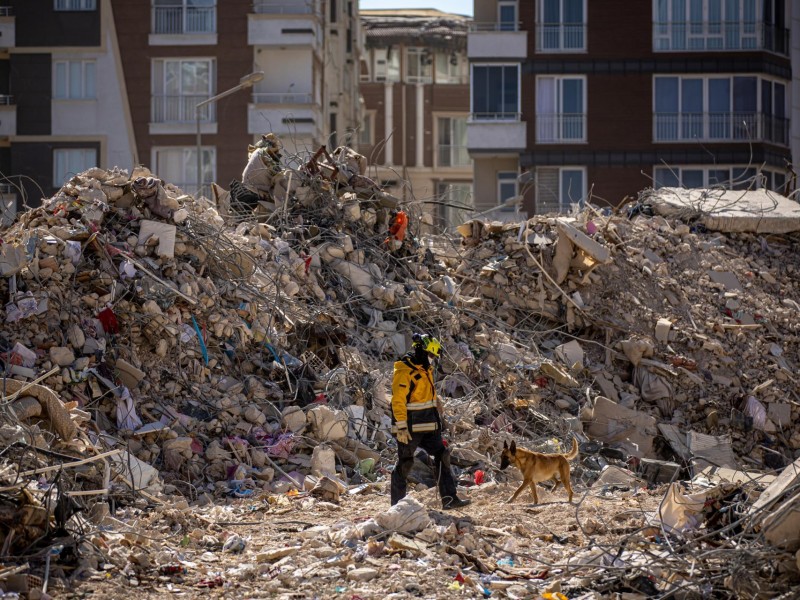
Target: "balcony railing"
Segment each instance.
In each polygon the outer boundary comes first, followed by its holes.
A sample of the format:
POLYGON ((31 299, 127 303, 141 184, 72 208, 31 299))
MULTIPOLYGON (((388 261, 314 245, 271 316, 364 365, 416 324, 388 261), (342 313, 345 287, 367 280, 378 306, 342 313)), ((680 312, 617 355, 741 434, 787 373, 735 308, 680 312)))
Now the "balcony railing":
POLYGON ((467 147, 462 145, 439 145, 438 160, 438 166, 443 167, 469 167, 471 164, 467 147))
POLYGON ((653 51, 729 51, 766 50, 785 55, 789 54, 790 33, 788 29, 765 24, 760 22, 677 22, 655 23, 653 27, 653 51))
MULTIPOLYGON (((152 100, 152 123, 194 123, 196 119, 195 107, 200 102, 208 99, 210 95, 153 95, 152 100)), ((202 122, 214 122, 216 118, 213 103, 200 107, 200 118, 202 122)))
POLYGON ((470 114, 470 121, 521 121, 521 113, 517 112, 504 112, 498 111, 496 112, 474 112, 470 114))
POLYGON ((583 23, 547 23, 543 24, 538 24, 536 28, 537 52, 581 52, 586 50, 586 25, 583 23))
POLYGON ((473 22, 469 24, 469 31, 472 32, 504 32, 502 31, 515 32, 521 30, 521 22, 473 22))
POLYGON ((313 98, 311 93, 265 93, 257 92, 253 94, 253 104, 311 104, 313 98))
POLYGON ((730 112, 726 113, 660 113, 654 115, 654 140, 658 142, 681 141, 758 141, 769 142, 783 146, 788 146, 789 136, 789 120, 761 113, 741 112, 730 112))
POLYGON ((7 6, 0 6, 0 17, 6 17, 13 16, 14 14, 13 7, 7 6))
POLYGON ((0 106, 14 105, 14 100, 13 96, 9 95, 0 95, 0 106))
POLYGON ((253 11, 257 14, 313 14, 315 11, 315 0, 254 0, 253 5, 253 11))
POLYGON ((569 143, 582 142, 586 141, 586 115, 583 113, 557 113, 559 114, 537 115, 536 120, 536 139, 538 143, 569 143))
POLYGON ((176 6, 172 7, 154 7, 154 34, 200 34, 216 32, 216 7, 190 7, 176 6))

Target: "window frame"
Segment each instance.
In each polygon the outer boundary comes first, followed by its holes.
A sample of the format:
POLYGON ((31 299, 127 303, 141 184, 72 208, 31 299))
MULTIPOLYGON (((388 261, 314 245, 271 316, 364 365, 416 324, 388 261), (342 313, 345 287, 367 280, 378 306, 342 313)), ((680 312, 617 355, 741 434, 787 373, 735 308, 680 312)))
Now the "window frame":
POLYGON ((77 174, 90 168, 99 166, 99 150, 95 147, 88 146, 84 147, 57 147, 52 150, 53 187, 57 189, 61 188, 69 179, 68 175, 73 174, 77 174), (76 164, 67 158, 67 170, 60 174, 60 179, 58 170, 59 164, 58 156, 62 154, 70 155, 78 152, 83 153, 82 160, 78 161, 85 165, 83 168, 73 169, 76 164), (90 153, 92 158, 87 160, 90 153))
POLYGON ((54 100, 97 100, 97 61, 94 59, 78 59, 58 58, 53 61, 52 71, 53 70, 52 92, 54 100), (75 65, 80 65, 80 90, 79 95, 73 95, 72 75, 72 70, 75 65), (60 90, 59 66, 64 64, 65 68, 63 85, 64 89, 60 90), (87 86, 90 81, 91 85, 87 86), (91 76, 87 75, 91 72, 91 76))
POLYGON ((459 84, 463 83, 463 62, 459 53, 455 51, 448 52, 442 51, 438 51, 434 53, 433 66, 433 75, 435 83, 444 85, 459 84), (439 67, 440 59, 444 61, 445 70, 440 70, 439 67), (457 64, 453 65, 451 61, 454 56, 457 64))
POLYGON ((436 182, 436 198, 443 202, 440 206, 438 213, 439 217, 442 221, 442 229, 447 229, 457 226, 469 219, 471 213, 474 209, 474 187, 473 183, 469 181, 451 180, 440 180, 436 182), (454 206, 455 202, 452 192, 456 189, 465 188, 469 188, 464 203, 465 208, 461 209, 454 206))
POLYGON ((97 0, 53 0, 53 12, 93 12, 97 10, 97 0))
MULTIPOLYGON (((214 96, 216 88, 216 59, 212 57, 198 57, 177 56, 173 57, 158 57, 152 59, 151 68, 151 80, 152 98, 151 123, 169 124, 192 123, 196 122, 195 107, 197 103, 214 96), (183 90, 184 84, 182 77, 184 63, 206 63, 208 70, 208 91, 203 94, 188 94, 184 93, 172 94, 167 93, 169 73, 167 67, 170 63, 178 63, 177 73, 181 76, 178 80, 179 87, 183 90), (167 117, 170 113, 175 113, 178 117, 174 119, 157 117, 159 108, 167 117), (169 106, 169 98, 175 98, 177 106, 173 107, 169 106)), ((201 107, 200 122, 209 123, 216 122, 215 102, 201 107)))
POLYGON ((433 117, 434 127, 434 137, 436 149, 434 155, 435 167, 443 168, 464 169, 471 167, 472 161, 469 157, 467 149, 467 128, 469 120, 467 115, 447 113, 434 113, 433 117), (463 127, 463 144, 454 144, 453 127, 456 122, 461 123, 463 127), (450 143, 446 144, 441 143, 443 131, 442 122, 447 120, 449 129, 448 136, 450 139, 450 143), (449 148, 449 161, 442 160, 442 153, 444 148, 449 148), (458 156, 466 156, 466 161, 460 163, 458 156), (454 153, 457 155, 454 160, 454 153))
POLYGON ((751 165, 733 164, 714 165, 710 164, 685 164, 666 167, 662 165, 654 165, 652 171, 653 189, 676 186, 659 185, 659 172, 669 172, 677 175, 677 187, 687 188, 684 178, 684 171, 703 171, 703 180, 701 186, 692 186, 686 189, 703 189, 718 188, 727 190, 746 189, 744 182, 749 180, 753 175, 758 174, 762 175, 761 183, 755 187, 759 189, 765 188, 782 194, 781 188, 785 186, 788 180, 787 173, 772 165, 768 165, 763 168, 756 168, 751 165), (710 176, 713 171, 724 171, 728 174, 723 182, 711 183, 710 176), (755 171, 742 181, 737 182, 747 169, 755 171), (778 183, 778 178, 782 179, 782 183, 778 183))
MULTIPOLYGON (((153 171, 161 178, 185 190, 194 188, 197 183, 197 174, 193 172, 197 170, 197 163, 196 146, 165 145, 163 146, 153 146, 151 150, 151 163, 154 167, 153 171), (159 163, 160 153, 182 152, 182 174, 177 178, 165 169, 161 169, 159 163)), ((204 187, 217 179, 217 161, 216 146, 210 145, 201 145, 201 169, 208 177, 201 178, 200 185, 204 187)))
POLYGON ((652 51, 657 52, 689 52, 754 51, 765 49, 763 29, 764 23, 764 0, 738 0, 735 7, 738 14, 735 19, 728 14, 729 3, 722 0, 700 0, 700 19, 696 19, 693 9, 697 0, 652 0, 653 27, 652 32, 652 51), (752 20, 748 19, 747 11, 750 1, 752 5, 752 20), (717 19, 711 20, 715 8, 720 12, 717 19), (712 6, 712 2, 717 3, 717 7, 712 6))
POLYGON ((497 27, 498 31, 517 31, 519 28, 519 6, 517 0, 497 0, 497 27), (506 8, 513 8, 514 18, 510 23, 502 19, 502 11, 506 8))
POLYGON ((188 35, 193 36, 200 36, 218 33, 217 11, 219 0, 207 0, 208 5, 200 5, 194 6, 189 4, 190 0, 165 0, 165 4, 157 5, 158 0, 150 0, 151 10, 151 30, 153 35, 160 36, 188 35), (180 26, 175 30, 159 30, 159 11, 179 11, 171 18, 175 19, 179 14, 180 26), (196 14, 195 19, 199 22, 206 20, 210 21, 209 27, 204 29, 193 29, 189 26, 192 13, 196 14))
POLYGON ((584 53, 588 52, 587 33, 587 0, 581 0, 582 23, 565 23, 564 17, 565 13, 565 3, 569 0, 557 0, 559 4, 559 22, 545 22, 545 0, 537 0, 536 7, 536 51, 543 54, 564 53, 584 53), (548 30, 554 27, 558 37, 558 45, 545 46, 545 41, 552 32, 548 30), (580 34, 581 44, 568 46, 565 41, 569 34, 575 35, 580 34), (575 31, 570 31, 571 27, 575 31))
POLYGON ((788 147, 789 139, 786 97, 787 84, 784 80, 764 76, 759 73, 723 73, 703 74, 665 73, 652 76, 652 143, 755 142, 766 142, 788 147), (665 94, 658 91, 659 83, 669 80, 678 81, 675 96, 677 111, 658 110, 658 103, 665 101, 665 94), (783 117, 765 111, 763 104, 765 85, 771 88, 772 110, 775 111, 775 89, 783 89, 783 117), (686 85, 700 81, 701 103, 700 111, 683 109, 687 99, 692 100, 685 92, 686 85), (714 86, 719 91, 723 82, 727 86, 726 97, 727 107, 726 111, 712 110, 714 102, 714 86), (741 94, 742 86, 750 86, 754 82, 754 93, 750 99, 741 94), (741 104, 749 99, 754 104, 753 110, 742 110, 741 104))
POLYGON ((358 137, 358 142, 359 146, 370 146, 374 145, 374 130, 376 114, 377 110, 370 110, 365 112, 363 119, 363 126, 359 128, 358 137))
POLYGON ((433 84, 434 62, 433 53, 430 48, 422 46, 405 47, 405 58, 404 81, 408 83, 417 84, 433 84), (419 70, 419 74, 412 75, 411 72, 412 65, 416 65, 419 70))
POLYGON ((586 75, 544 75, 536 77, 535 87, 536 99, 536 144, 579 144, 588 142, 588 121, 587 117, 588 97, 588 84, 586 75), (581 111, 577 113, 569 113, 564 111, 564 83, 571 81, 581 81, 581 111), (548 113, 542 112, 542 102, 544 95, 541 84, 548 79, 554 81, 552 103, 556 111, 548 113), (564 133, 575 126, 580 126, 580 136, 570 136, 564 133), (544 135, 546 128, 552 129, 553 133, 550 137, 544 135), (552 118, 553 123, 547 124, 546 120, 552 118), (572 118, 568 120, 565 116, 570 114, 572 118))
POLYGON ((517 122, 521 120, 521 68, 520 63, 472 63, 470 66, 470 120, 477 122, 485 121, 496 122, 517 122), (512 67, 516 70, 516 111, 512 113, 501 111, 494 111, 483 113, 476 113, 475 108, 475 70, 481 68, 490 69, 497 68, 502 69, 512 67), (478 115, 489 115, 484 118, 478 115))
POLYGON ((560 213, 569 210, 572 203, 568 198, 565 203, 565 197, 566 191, 563 185, 563 178, 565 173, 571 171, 576 171, 581 173, 581 188, 578 203, 581 206, 585 205, 588 194, 588 175, 586 166, 574 165, 564 165, 560 166, 551 166, 538 168, 536 173, 535 194, 536 214, 544 214, 543 208, 548 208, 549 204, 543 203, 543 191, 541 187, 541 170, 554 170, 557 174, 557 186, 558 212, 560 213))
POLYGON ((496 176, 497 208, 498 212, 503 213, 516 212, 517 208, 515 205, 503 206, 504 201, 519 195, 519 173, 515 171, 497 171, 496 176), (503 186, 512 183, 514 190, 512 194, 504 198, 501 192, 503 186))

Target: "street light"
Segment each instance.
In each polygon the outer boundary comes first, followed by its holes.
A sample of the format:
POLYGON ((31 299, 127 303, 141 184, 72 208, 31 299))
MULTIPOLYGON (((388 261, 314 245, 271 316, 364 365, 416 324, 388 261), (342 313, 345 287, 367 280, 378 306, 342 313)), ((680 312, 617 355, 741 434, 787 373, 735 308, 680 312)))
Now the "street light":
POLYGON ((264 76, 264 71, 258 71, 249 74, 241 78, 239 84, 223 92, 198 103, 195 107, 196 127, 196 138, 197 172, 196 176, 197 184, 197 195, 200 192, 202 179, 201 172, 202 165, 201 156, 201 109, 207 105, 240 90, 252 87, 256 83, 262 80, 264 76))

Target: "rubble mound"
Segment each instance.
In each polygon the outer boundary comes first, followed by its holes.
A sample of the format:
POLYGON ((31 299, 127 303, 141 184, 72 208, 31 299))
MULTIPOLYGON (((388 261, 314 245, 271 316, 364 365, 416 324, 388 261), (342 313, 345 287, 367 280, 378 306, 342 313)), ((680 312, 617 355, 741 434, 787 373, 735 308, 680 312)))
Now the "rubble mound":
MULTIPOLYGON (((220 506, 261 501, 264 517, 304 502, 303 510, 319 512, 381 490, 394 461, 389 412, 392 362, 409 348, 412 332, 427 331, 444 344, 437 388, 443 398, 458 482, 487 497, 475 514, 491 513, 495 490, 516 476, 496 470, 500 450, 507 439, 539 451, 563 451, 576 435, 582 454, 573 471, 578 492, 655 488, 681 506, 677 479, 724 477, 715 470, 778 472, 800 456, 800 401, 797 380, 800 293, 798 233, 713 232, 686 215, 658 216, 644 194, 635 210, 607 211, 589 205, 573 215, 538 215, 521 223, 467 222, 453 235, 436 234, 416 204, 403 205, 368 178, 366 159, 345 147, 330 153, 320 150, 298 169, 272 163, 259 188, 214 189, 213 200, 191 196, 146 169, 85 170, 2 232, 0 292, 7 298, 0 347, 5 373, 0 419, 3 553, 21 559, 0 573, 0 584, 27 570, 20 565, 35 555, 35 571, 48 578, 51 548, 61 546, 59 561, 73 569, 72 583, 108 562, 129 582, 150 568, 162 568, 164 578, 185 572, 185 565, 169 570, 175 555, 141 547, 122 556, 72 533, 76 525, 117 527, 137 514, 187 533, 220 521, 220 506), (407 233, 392 227, 400 209, 409 217, 407 233)), ((455 565, 504 581, 463 577, 458 585, 523 597, 549 576, 511 568, 502 558, 516 553, 478 540, 500 534, 470 530, 471 541, 459 543, 451 522, 431 520, 422 505, 411 497, 401 525, 387 525, 393 513, 303 534, 297 545, 322 536, 335 547, 362 539, 365 554, 439 557, 449 578, 455 565)), ((185 545, 227 553, 242 552, 247 542, 218 534, 187 536, 185 545)), ((565 574, 597 569, 607 554, 587 552, 570 558, 552 556, 565 574)), ((686 557, 671 557, 647 574, 663 592, 671 589, 686 557)), ((644 564, 638 555, 617 556, 630 570, 608 590, 641 591, 646 585, 630 573, 644 564)), ((432 473, 423 455, 412 473, 419 499, 431 499, 432 473)), ((381 566, 353 568, 342 562, 346 580, 360 584, 378 577, 381 566)), ((256 562, 291 564, 292 548, 263 548, 256 562)), ((595 498, 585 535, 610 534, 595 498)), ((643 518, 633 527, 657 538, 665 528, 643 518)), ((732 570, 719 590, 744 587, 732 570)), ((723 495, 745 504, 741 482, 723 495)), ((687 536, 684 514, 667 526, 687 536)), ((216 587, 214 575, 200 587, 216 587)))

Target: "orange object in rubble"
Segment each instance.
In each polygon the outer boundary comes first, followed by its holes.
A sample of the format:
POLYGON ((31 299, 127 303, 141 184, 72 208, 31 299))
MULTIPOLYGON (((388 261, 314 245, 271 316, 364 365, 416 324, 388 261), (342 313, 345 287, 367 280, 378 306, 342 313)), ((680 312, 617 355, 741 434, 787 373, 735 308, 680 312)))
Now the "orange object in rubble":
POLYGON ((403 242, 408 223, 408 219, 407 214, 403 211, 398 211, 390 225, 389 232, 391 238, 401 241, 403 242))

